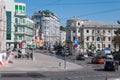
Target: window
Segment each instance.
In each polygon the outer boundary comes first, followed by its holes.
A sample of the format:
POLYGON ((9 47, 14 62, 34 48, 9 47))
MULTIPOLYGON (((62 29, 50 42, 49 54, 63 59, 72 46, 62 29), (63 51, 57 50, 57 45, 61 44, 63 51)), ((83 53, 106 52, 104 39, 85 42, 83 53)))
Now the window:
POLYGON ((25 6, 23 6, 23 11, 25 11, 25 6))
POLYGON ((74 33, 77 31, 73 30, 73 34, 74 33))
POLYGON ((89 41, 89 36, 85 39, 88 41, 89 41))
POLYGON ((110 30, 108 30, 108 33, 110 33, 110 30))
POLYGON ((22 40, 22 35, 19 35, 19 40, 22 40))
POLYGON ((103 48, 105 48, 105 44, 103 44, 103 48))
POLYGON ((18 23, 18 18, 15 18, 15 23, 18 23))
POLYGON ((94 30, 92 30, 92 34, 94 34, 94 30))
POLYGON ((89 47, 89 43, 86 43, 86 46, 89 47))
POLYGON ((109 43, 108 45, 109 49, 111 47, 109 43))
POLYGON ((89 30, 86 30, 86 33, 89 33, 89 30))
POLYGON ((105 37, 103 37, 103 41, 105 41, 105 37))
POLYGON ((23 23, 25 23, 25 19, 23 19, 23 23))
POLYGON ((22 32, 22 27, 19 27, 19 32, 22 32))
POLYGON ((20 18, 19 21, 19 23, 22 23, 22 18, 20 18))
POLYGON ((75 40, 75 37, 73 37, 73 40, 75 40))
POLYGON ((98 48, 100 48, 100 44, 98 44, 98 48))
POLYGON ((22 6, 20 4, 19 9, 20 10, 22 10, 22 6))
POLYGON ((80 25, 79 21, 78 24, 79 25, 80 25))
POLYGON ((18 30, 16 26, 15 28, 15 32, 19 31, 18 30))
POLYGON ((100 33, 100 30, 97 30, 97 33, 100 33))
POLYGON ((110 41, 110 37, 108 37, 108 41, 110 41))
POLYGON ((92 41, 94 41, 94 36, 92 36, 92 41))
POLYGON ((80 29, 78 31, 80 34, 80 29))
POLYGON ((103 30, 103 34, 105 34, 105 30, 103 30))
POLYGON ((18 10, 18 5, 15 5, 15 10, 18 10))
POLYGON ((6 23, 7 29, 7 31, 6 36, 7 40, 11 40, 11 36, 12 38, 11 33, 11 19, 12 21, 11 16, 11 12, 7 11, 6 13, 7 17, 6 15, 7 21, 7 25, 6 23))

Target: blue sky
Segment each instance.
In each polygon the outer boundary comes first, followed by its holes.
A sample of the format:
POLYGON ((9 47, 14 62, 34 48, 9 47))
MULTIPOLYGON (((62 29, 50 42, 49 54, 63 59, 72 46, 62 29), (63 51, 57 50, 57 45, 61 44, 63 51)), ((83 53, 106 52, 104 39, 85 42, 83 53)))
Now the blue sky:
POLYGON ((66 20, 67 20, 73 17, 74 16, 79 17, 77 18, 88 19, 93 21, 102 22, 110 22, 118 20, 120 20, 120 0, 14 0, 17 2, 22 2, 26 3, 26 14, 31 17, 34 13, 35 12, 37 12, 39 10, 46 10, 46 9, 51 11, 55 13, 58 17, 59 19, 60 17, 61 25, 66 26, 66 20))

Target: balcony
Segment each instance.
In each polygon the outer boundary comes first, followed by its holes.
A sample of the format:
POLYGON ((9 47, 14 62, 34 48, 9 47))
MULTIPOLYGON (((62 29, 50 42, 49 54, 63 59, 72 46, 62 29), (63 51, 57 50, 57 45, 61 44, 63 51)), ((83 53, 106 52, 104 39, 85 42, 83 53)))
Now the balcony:
POLYGON ((14 34, 20 35, 24 35, 26 33, 24 32, 15 32, 14 34))
POLYGON ((26 17, 28 16, 24 14, 26 13, 15 13, 14 16, 17 17, 26 17))
POLYGON ((25 23, 16 23, 13 25, 18 26, 27 26, 27 24, 25 23))

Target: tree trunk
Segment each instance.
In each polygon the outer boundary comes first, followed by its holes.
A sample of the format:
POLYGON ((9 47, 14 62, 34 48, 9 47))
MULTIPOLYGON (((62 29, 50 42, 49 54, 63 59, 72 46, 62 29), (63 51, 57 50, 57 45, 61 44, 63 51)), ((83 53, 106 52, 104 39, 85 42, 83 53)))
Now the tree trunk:
POLYGON ((120 42, 119 44, 119 53, 120 51, 120 42))

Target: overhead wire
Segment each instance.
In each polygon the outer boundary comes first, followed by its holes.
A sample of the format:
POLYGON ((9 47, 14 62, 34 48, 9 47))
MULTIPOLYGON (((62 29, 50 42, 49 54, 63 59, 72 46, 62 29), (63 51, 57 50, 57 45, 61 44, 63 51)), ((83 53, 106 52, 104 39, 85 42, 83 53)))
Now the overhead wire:
MULTIPOLYGON (((52 2, 46 4, 40 5, 40 7, 44 7, 45 6, 57 4, 57 2, 63 1, 61 0, 56 0, 52 2)), ((33 9, 29 9, 26 11, 35 11, 33 10, 37 9, 39 8, 35 8, 33 9)))
POLYGON ((120 1, 101 1, 97 2, 81 2, 77 3, 79 2, 75 3, 56 3, 55 5, 55 3, 51 5, 50 4, 46 6, 59 6, 66 5, 64 6, 73 5, 87 5, 100 4, 108 4, 113 3, 111 4, 116 3, 120 3, 120 1))
MULTIPOLYGON (((51 2, 51 3, 45 4, 40 7, 43 7, 43 6, 61 6, 64 5, 67 6, 67 5, 93 5, 93 4, 111 4, 112 3, 113 4, 113 3, 120 3, 120 1, 119 0, 116 0, 116 1, 114 0, 114 1, 97 1, 97 2, 93 2, 93 1, 92 2, 90 1, 90 2, 79 2, 79 3, 57 3, 60 2, 61 0, 56 0, 57 1, 51 2)), ((103 13, 107 13, 107 12, 119 11, 120 9, 103 10, 105 11, 93 12, 94 13, 82 14, 82 15, 79 15, 77 17, 83 17, 83 16, 96 15, 96 14, 103 14, 103 13)), ((61 20, 68 19, 68 18, 64 18, 61 20)), ((69 17, 69 18, 71 18, 69 17)))
MULTIPOLYGON (((119 9, 104 10, 105 11, 93 12, 94 13, 82 14, 82 15, 79 15, 75 17, 84 17, 84 16, 89 16, 90 15, 102 14, 102 13, 113 12, 113 11, 119 11, 120 10, 120 8, 119 9)), ((63 18, 63 20, 68 19, 68 18, 63 18)), ((69 18, 71 18, 69 17, 69 18)))

